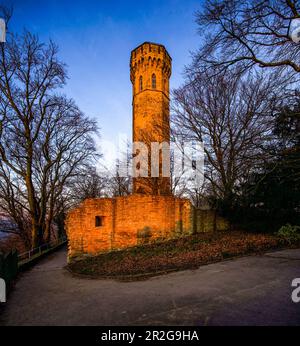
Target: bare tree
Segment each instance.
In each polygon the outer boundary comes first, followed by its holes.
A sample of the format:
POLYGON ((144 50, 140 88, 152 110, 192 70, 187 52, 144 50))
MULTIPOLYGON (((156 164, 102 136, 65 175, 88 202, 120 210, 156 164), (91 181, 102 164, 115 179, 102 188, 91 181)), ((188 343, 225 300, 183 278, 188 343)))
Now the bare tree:
POLYGON ((126 176, 126 177, 120 175, 119 168, 120 163, 117 161, 115 166, 115 170, 111 173, 110 178, 108 183, 109 191, 109 195, 114 196, 112 197, 122 196, 126 196, 130 194, 131 192, 131 187, 132 181, 130 176, 126 176))
POLYGON ((209 182, 211 193, 214 197, 231 205, 238 186, 258 165, 264 158, 264 145, 272 140, 270 123, 272 110, 281 103, 285 86, 285 80, 278 80, 279 76, 239 76, 235 73, 229 74, 228 72, 212 76, 203 74, 200 79, 198 75, 193 79, 189 79, 185 86, 174 91, 173 122, 178 134, 184 138, 203 142, 205 155, 205 179, 209 182))
POLYGON ((37 37, 26 31, 21 37, 9 33, 6 43, 0 45, 0 118, 1 122, 0 131, 1 138, 0 147, 0 196, 2 209, 7 212, 22 230, 21 224, 25 214, 30 218, 32 246, 34 247, 49 239, 52 222, 56 213, 56 205, 65 188, 67 181, 78 173, 95 155, 95 149, 93 135, 96 131, 96 123, 85 116, 73 101, 56 93, 56 89, 61 87, 65 84, 67 77, 65 65, 57 58, 58 48, 52 41, 46 45, 39 42, 37 37))
POLYGON ((68 186, 68 199, 70 204, 75 205, 79 203, 88 198, 98 198, 102 197, 106 195, 106 191, 108 184, 108 179, 98 173, 96 167, 92 166, 88 166, 77 174, 73 179, 69 181, 68 186))
POLYGON ((199 50, 194 56, 194 69, 196 65, 201 70, 211 68, 221 67, 225 69, 234 64, 240 65, 244 70, 254 66, 267 67, 287 68, 291 72, 297 73, 300 72, 300 66, 299 62, 300 54, 299 44, 293 42, 289 34, 291 19, 300 18, 300 5, 298 0, 248 0, 244 1, 236 0, 207 0, 204 5, 204 9, 196 14, 199 27, 199 32, 202 37, 203 44, 199 50))
POLYGON ((108 169, 109 168, 104 167, 104 172, 100 173, 104 177, 106 177, 107 191, 107 195, 113 197, 121 196, 125 196, 129 195, 132 191, 132 181, 130 168, 132 163, 132 146, 130 142, 124 142, 122 148, 120 148, 120 157, 117 158, 112 168, 108 169))

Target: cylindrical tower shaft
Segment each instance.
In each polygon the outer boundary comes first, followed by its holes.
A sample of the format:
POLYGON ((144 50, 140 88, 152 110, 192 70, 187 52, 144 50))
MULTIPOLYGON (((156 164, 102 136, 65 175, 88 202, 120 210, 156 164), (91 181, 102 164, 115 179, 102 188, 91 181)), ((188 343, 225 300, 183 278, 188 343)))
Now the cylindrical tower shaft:
POLYGON ((162 143, 169 145, 170 141, 169 97, 169 80, 171 73, 171 58, 163 45, 146 42, 136 48, 131 52, 130 67, 130 77, 133 88, 133 123, 134 165, 133 169, 138 172, 142 163, 134 158, 138 158, 141 146, 136 143, 144 143, 148 150, 147 161, 148 171, 147 176, 138 176, 133 178, 133 193, 137 193, 159 195, 167 195, 171 193, 170 172, 168 172, 168 177, 163 167, 167 166, 166 161, 170 162, 169 151, 162 143), (158 162, 154 162, 153 158, 154 148, 152 143, 159 143, 164 150, 160 150, 158 162), (158 164, 156 176, 151 175, 151 169, 158 164))

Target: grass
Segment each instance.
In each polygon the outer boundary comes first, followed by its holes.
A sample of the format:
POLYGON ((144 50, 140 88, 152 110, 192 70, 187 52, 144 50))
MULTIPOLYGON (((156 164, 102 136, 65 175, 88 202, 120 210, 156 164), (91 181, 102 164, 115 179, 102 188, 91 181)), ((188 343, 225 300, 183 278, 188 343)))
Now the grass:
MULTIPOLYGON (((202 265, 219 261, 226 259, 244 255, 262 253, 266 251, 286 247, 290 245, 284 240, 278 236, 262 234, 251 234, 243 232, 233 231, 235 232, 222 232, 198 234, 182 238, 175 239, 160 243, 138 246, 124 250, 116 251, 86 258, 69 264, 68 268, 71 272, 89 277, 102 278, 131 279, 152 276, 171 271, 196 268, 202 265)), ((300 244, 294 244, 291 246, 299 246, 300 244)))

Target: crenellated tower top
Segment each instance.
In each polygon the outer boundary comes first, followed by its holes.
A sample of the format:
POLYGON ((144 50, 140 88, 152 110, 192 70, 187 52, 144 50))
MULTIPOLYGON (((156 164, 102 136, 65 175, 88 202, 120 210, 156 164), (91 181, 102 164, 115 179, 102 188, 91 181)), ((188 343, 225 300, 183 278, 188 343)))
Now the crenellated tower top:
POLYGON ((149 42, 145 42, 140 45, 131 52, 130 65, 130 77, 133 87, 133 97, 140 92, 147 90, 156 90, 163 92, 169 99, 169 79, 171 75, 171 64, 172 60, 164 45, 149 42))

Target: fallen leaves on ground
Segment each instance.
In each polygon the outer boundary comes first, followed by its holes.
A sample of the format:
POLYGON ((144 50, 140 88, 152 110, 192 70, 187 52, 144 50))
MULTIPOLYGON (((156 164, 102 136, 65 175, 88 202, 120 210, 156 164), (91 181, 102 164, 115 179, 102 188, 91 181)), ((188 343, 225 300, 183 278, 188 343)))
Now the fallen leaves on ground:
POLYGON ((276 236, 263 234, 252 234, 234 231, 236 232, 218 232, 214 233, 198 234, 187 237, 170 240, 162 243, 155 243, 148 245, 139 246, 125 250, 117 251, 86 258, 82 260, 69 264, 69 269, 75 273, 98 277, 116 277, 154 274, 165 271, 197 268, 201 265, 223 260, 225 259, 248 254, 259 253, 284 246, 282 240, 276 236))

